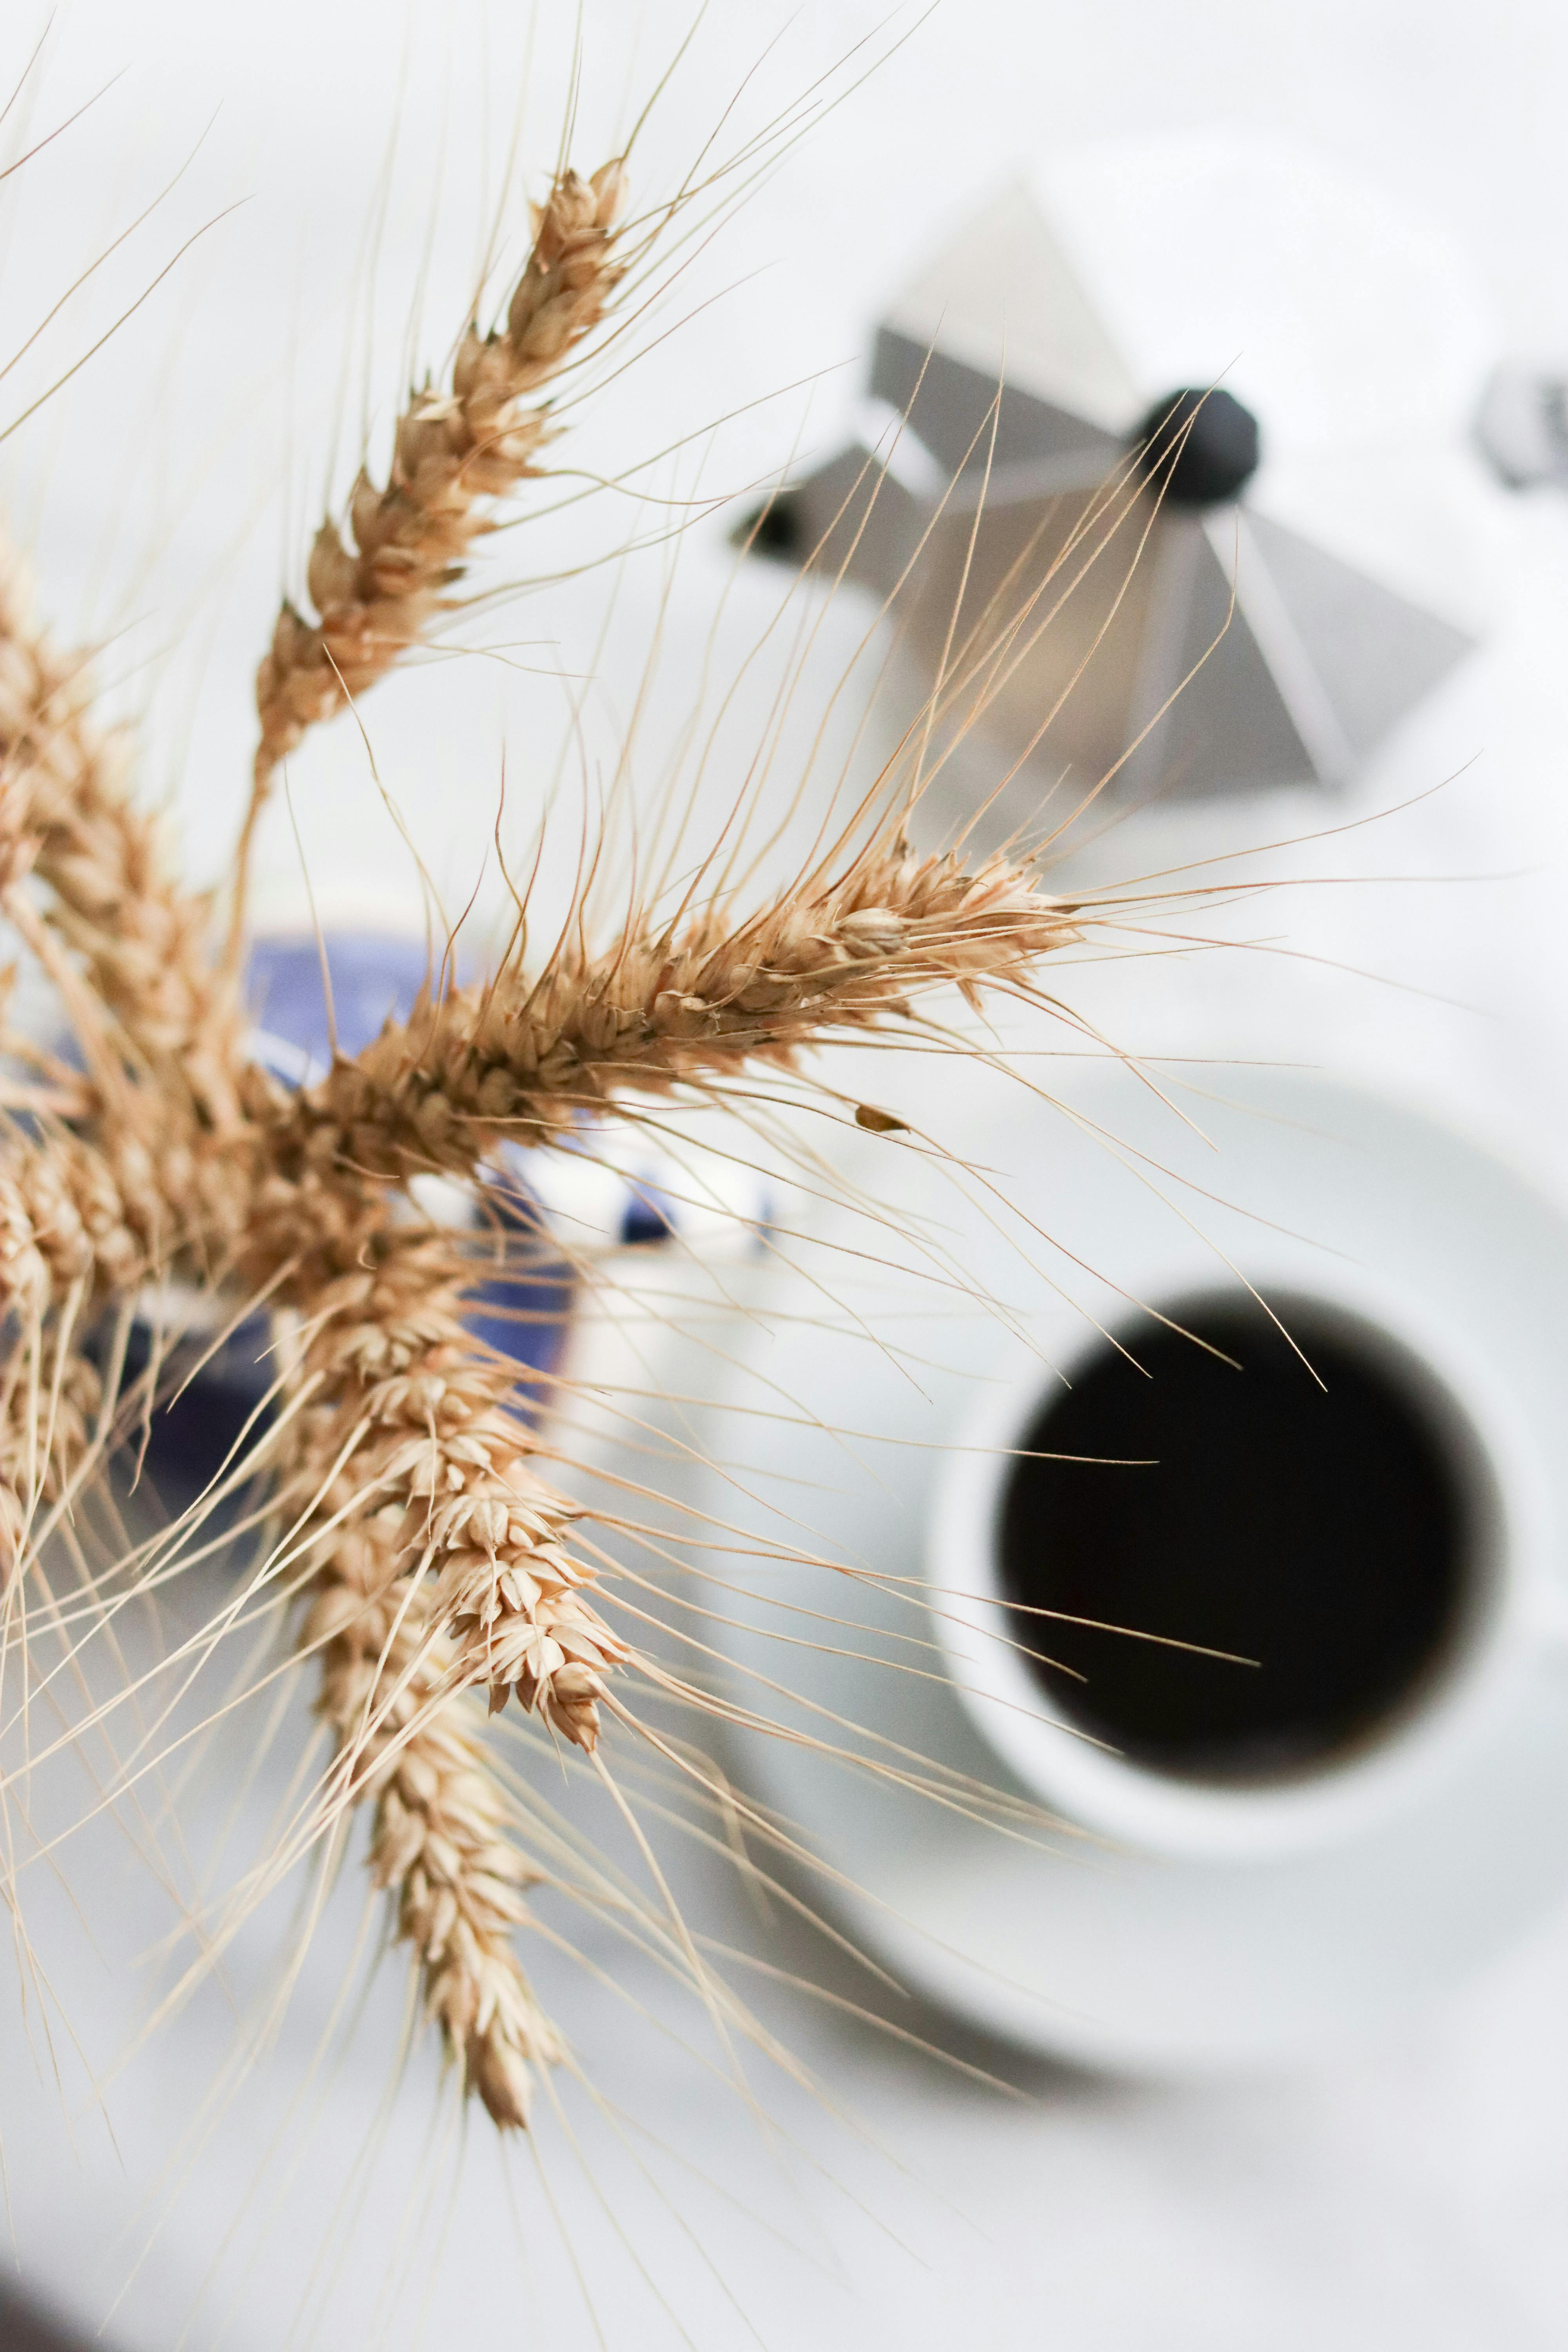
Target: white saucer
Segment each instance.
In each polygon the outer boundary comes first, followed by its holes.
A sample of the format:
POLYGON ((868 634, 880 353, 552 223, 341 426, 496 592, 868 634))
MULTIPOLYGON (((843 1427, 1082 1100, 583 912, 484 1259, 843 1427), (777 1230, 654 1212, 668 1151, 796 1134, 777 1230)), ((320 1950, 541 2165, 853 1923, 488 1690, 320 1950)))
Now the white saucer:
POLYGON ((722 1388, 722 1401, 682 1426, 713 1466, 689 1475, 683 1499, 729 1530, 714 1570, 739 1590, 703 1595, 722 1614, 733 1697, 796 1736, 737 1735, 736 1772, 824 1864, 815 1899, 914 1989, 1021 2046, 1129 2071, 1187 2072, 1289 2062, 1331 2053, 1453 1988, 1504 1951, 1568 1893, 1568 1654, 1547 1645, 1532 1662, 1515 1706, 1449 1780, 1339 1849, 1246 1865, 1144 1860, 1068 1833, 1012 1835, 966 1816, 952 1783, 964 1775, 1018 1801, 1025 1795, 943 1683, 917 1584, 940 1447, 963 1425, 983 1381, 1013 1380, 1025 1363, 1166 1283, 1221 1278, 1254 1247, 1275 1280, 1294 1251, 1304 1271, 1340 1252, 1467 1352, 1544 1465, 1551 1575, 1561 1580, 1568 1490, 1568 1222, 1542 1193, 1474 1142, 1388 1101, 1302 1073, 1215 1071, 1184 1104, 1202 1137, 1120 1071, 1077 1089, 1074 1109, 1114 1133, 1116 1149, 1018 1090, 983 1126, 942 1120, 1020 1214, 891 1138, 868 1143, 852 1170, 869 1198, 898 1203, 903 1239, 852 1209, 832 1210, 788 1254, 760 1309, 682 1343, 675 1383, 687 1396, 722 1388), (948 1803, 802 1744, 825 1740, 950 1789, 948 1803), (768 1557, 781 1549, 847 1563, 863 1578, 768 1557), (1006 1311, 981 1313, 963 1290, 965 1274, 1006 1311))

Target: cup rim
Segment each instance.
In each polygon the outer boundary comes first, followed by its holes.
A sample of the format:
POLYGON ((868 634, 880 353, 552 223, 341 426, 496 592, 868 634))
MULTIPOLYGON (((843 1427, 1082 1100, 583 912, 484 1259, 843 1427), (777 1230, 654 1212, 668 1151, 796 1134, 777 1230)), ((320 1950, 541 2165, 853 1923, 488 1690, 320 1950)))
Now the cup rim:
MULTIPOLYGON (((1178 1778, 1125 1759, 1051 1705, 1049 1693, 1005 1634, 995 1532, 1011 1460, 1052 1389, 1106 1345, 1101 1328, 1086 1323, 1050 1369, 1038 1361, 975 1405, 939 1479, 925 1550, 926 1597, 947 1673, 957 1698, 983 1738, 1039 1801, 1078 1827, 1173 1861, 1265 1862, 1350 1842, 1427 1792, 1436 1779, 1455 1770, 1506 1704, 1524 1662, 1557 1628, 1548 1562, 1544 1469, 1518 1433, 1494 1375, 1419 1305, 1357 1269, 1311 1267, 1291 1255, 1263 1267, 1253 1254, 1245 1278, 1289 1320, 1289 1307, 1357 1327, 1411 1402, 1470 1459, 1461 1473, 1482 1516, 1483 1566, 1468 1633, 1430 1684, 1351 1755, 1271 1782, 1243 1784, 1178 1778)), ((1139 1286, 1149 1305, 1179 1319, 1199 1301, 1242 1290, 1238 1276, 1188 1262, 1139 1286)), ((1148 1308, 1134 1306, 1102 1327, 1113 1340, 1148 1327, 1148 1308)))

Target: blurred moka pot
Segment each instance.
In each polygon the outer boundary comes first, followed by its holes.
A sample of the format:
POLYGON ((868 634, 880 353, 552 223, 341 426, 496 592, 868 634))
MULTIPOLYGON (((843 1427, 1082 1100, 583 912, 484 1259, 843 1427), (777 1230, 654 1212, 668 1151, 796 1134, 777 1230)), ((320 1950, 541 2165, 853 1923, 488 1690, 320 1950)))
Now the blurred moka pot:
POLYGON ((1334 163, 1287 142, 1212 136, 1100 147, 1049 163, 994 199, 898 297, 878 331, 858 437, 750 520, 752 548, 887 599, 911 661, 917 696, 942 690, 942 740, 977 728, 988 757, 933 796, 944 824, 1019 769, 987 829, 1030 825, 1047 791, 1053 824, 1099 787, 1120 800, 1341 782, 1457 665, 1484 628, 1499 495, 1469 437, 1491 342, 1460 269, 1440 243, 1334 163))

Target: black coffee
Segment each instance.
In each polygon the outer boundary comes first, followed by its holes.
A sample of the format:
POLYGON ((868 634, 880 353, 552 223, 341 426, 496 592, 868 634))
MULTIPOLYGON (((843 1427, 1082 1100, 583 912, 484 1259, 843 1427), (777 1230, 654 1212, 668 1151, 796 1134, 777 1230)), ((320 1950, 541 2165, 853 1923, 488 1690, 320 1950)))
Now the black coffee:
POLYGON ((1044 1407, 1019 1444, 1029 1451, 1153 1461, 1152 1467, 1047 1460, 1017 1461, 1005 1482, 1000 1517, 1000 1560, 1014 1639, 1057 1664, 1031 1661, 1057 1711, 1139 1763, 1186 1779, 1239 1781, 1298 1773, 1356 1749, 1415 1701, 1449 1656, 1471 1596, 1476 1535, 1452 1434, 1411 1395, 1353 1319, 1309 1301, 1275 1303, 1324 1387, 1244 1293, 1227 1291, 1173 1313, 1240 1370, 1158 1326, 1131 1344, 1140 1370, 1107 1345, 1044 1407), (1258 1665, 1231 1664, 1025 1612, 1051 1610, 1240 1654, 1258 1665))

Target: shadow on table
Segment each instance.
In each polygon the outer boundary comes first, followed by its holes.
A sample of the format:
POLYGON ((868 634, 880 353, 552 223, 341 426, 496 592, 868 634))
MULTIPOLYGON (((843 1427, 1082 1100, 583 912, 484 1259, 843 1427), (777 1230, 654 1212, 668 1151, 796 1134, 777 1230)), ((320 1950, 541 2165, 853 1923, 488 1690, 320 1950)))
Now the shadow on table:
MULTIPOLYGON (((1058 2107, 1122 2105, 1160 2098, 1171 2086, 1027 2050, 953 2014, 916 1988, 889 1981, 880 1955, 868 1947, 863 1963, 837 1937, 847 1926, 835 1913, 830 1893, 789 1859, 773 1860, 775 1877, 825 1923, 816 1926, 776 1898, 754 1908, 735 1879, 715 1872, 706 1890, 709 1903, 723 1909, 728 1940, 764 1955, 782 2012, 772 2019, 787 2045, 792 2040, 789 2014, 805 2009, 814 2019, 816 2063, 822 2064, 825 2048, 836 2048, 849 2080, 865 2080, 888 2071, 944 2086, 946 2096, 988 2101, 1018 2096, 1058 2107)), ((747 2000, 771 2007, 756 1979, 744 1979, 747 2000)))
POLYGON ((84 2336, 10 2289, 0 2287, 0 2352, 113 2352, 103 2337, 84 2336))

